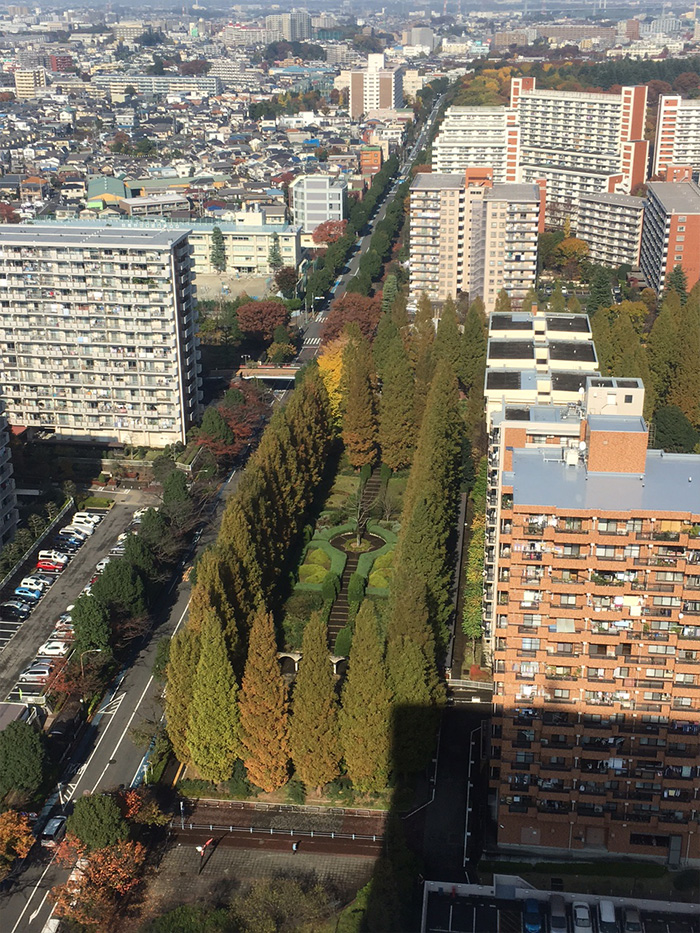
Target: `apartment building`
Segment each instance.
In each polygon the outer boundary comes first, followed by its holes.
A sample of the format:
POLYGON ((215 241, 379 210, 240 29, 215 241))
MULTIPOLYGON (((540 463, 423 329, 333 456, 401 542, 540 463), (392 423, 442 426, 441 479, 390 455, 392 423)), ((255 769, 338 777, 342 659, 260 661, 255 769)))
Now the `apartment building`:
POLYGON ((562 223, 567 217, 577 229, 579 201, 583 195, 600 192, 619 192, 628 194, 645 181, 649 142, 644 139, 647 91, 645 86, 623 87, 619 94, 562 91, 537 89, 535 78, 522 77, 511 80, 511 108, 517 112, 520 131, 519 167, 521 180, 531 182, 545 179, 547 184, 547 222, 562 223))
POLYGON ((7 420, 4 411, 4 405, 0 402, 0 548, 13 538, 19 517, 17 506, 17 499, 9 439, 9 432, 7 420))
POLYGON ((585 194, 580 198, 577 236, 588 244, 590 262, 617 268, 624 263, 635 268, 639 266, 644 208, 644 199, 635 196, 613 193, 585 194))
POLYGON ((0 388, 9 422, 71 439, 135 444, 158 447, 184 440, 200 409, 200 364, 187 230, 128 228, 113 226, 71 224, 0 227, 0 388))
POLYGON ((113 99, 124 99, 128 88, 134 88, 138 94, 152 94, 158 96, 173 94, 192 94, 206 96, 216 96, 222 92, 221 78, 210 75, 182 76, 173 74, 167 75, 117 75, 105 74, 92 77, 92 84, 97 90, 107 94, 113 99))
POLYGON ((648 430, 642 416, 644 391, 641 381, 588 376, 579 403, 568 406, 506 406, 489 420, 485 611, 493 651, 494 701, 491 742, 491 800, 499 850, 562 858, 629 856, 658 860, 675 867, 700 860, 697 794, 700 746, 697 700, 700 678, 700 456, 648 450, 648 430))
POLYGON ((513 183, 519 180, 518 158, 519 146, 519 132, 516 113, 504 107, 453 107, 448 108, 438 134, 433 144, 433 156, 432 167, 434 172, 443 173, 463 172, 470 167, 492 167, 494 183, 513 183))
POLYGON ((499 291, 505 288, 516 306, 535 283, 537 260, 537 237, 544 224, 544 193, 537 185, 492 185, 488 173, 423 173, 417 175, 411 187, 410 218, 410 301, 415 303, 424 291, 434 302, 442 302, 463 292, 483 298, 487 312, 492 310, 499 291))
POLYGON ((630 193, 646 179, 648 143, 643 137, 646 107, 646 90, 644 86, 622 88, 619 94, 588 93, 537 89, 535 78, 521 77, 511 79, 510 107, 489 107, 449 108, 433 148, 433 169, 439 171, 463 171, 470 167, 493 167, 495 182, 547 183, 547 222, 561 225, 566 219, 576 230, 580 197, 589 194, 607 192, 630 193))
POLYGON ((510 406, 514 410, 539 409, 550 410, 547 406, 565 406, 578 404, 589 376, 598 374, 598 362, 588 318, 581 314, 561 314, 524 311, 507 314, 490 314, 487 349, 487 369, 484 388, 487 422, 510 406))
POLYGON ((43 67, 33 68, 35 69, 18 70, 14 72, 15 93, 18 100, 24 100, 33 99, 39 96, 40 91, 46 88, 46 73, 43 67))
POLYGON ((350 115, 355 119, 371 111, 384 109, 391 110, 400 109, 403 105, 403 72, 400 66, 391 66, 387 65, 384 53, 369 53, 366 68, 350 71, 350 115))
POLYGON ((664 95, 659 98, 657 122, 654 150, 653 172, 655 176, 662 175, 669 166, 678 164, 682 165, 690 164, 696 176, 700 171, 700 99, 687 100, 675 95, 664 95))
POLYGON ((294 12, 268 15, 265 19, 265 26, 268 31, 279 32, 286 41, 303 41, 312 38, 312 19, 309 13, 301 11, 294 12))
POLYGON ((640 267, 649 286, 661 294, 667 276, 678 264, 685 271, 689 290, 700 278, 700 188, 695 182, 654 182, 648 184, 644 215, 640 256, 640 267))
POLYGON ((314 174, 298 176, 289 186, 290 208, 295 224, 301 227, 303 232, 311 234, 320 224, 330 220, 339 221, 344 220, 345 197, 347 185, 345 180, 328 175, 314 174))

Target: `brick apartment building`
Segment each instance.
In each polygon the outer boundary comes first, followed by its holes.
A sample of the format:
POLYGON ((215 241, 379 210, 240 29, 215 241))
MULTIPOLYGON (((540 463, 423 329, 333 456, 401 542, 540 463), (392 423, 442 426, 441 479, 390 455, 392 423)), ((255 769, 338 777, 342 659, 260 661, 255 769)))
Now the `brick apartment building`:
POLYGON ((490 783, 499 850, 563 857, 623 855, 658 859, 673 866, 700 861, 698 814, 700 727, 697 713, 700 685, 700 456, 648 450, 648 428, 642 417, 644 390, 640 380, 606 378, 585 374, 578 401, 564 405, 506 401, 489 415, 488 489, 484 619, 493 656, 494 684, 490 783))
POLYGON ((662 292, 666 278, 675 266, 681 266, 686 274, 688 290, 700 279, 700 186, 692 182, 649 182, 645 205, 641 244, 640 266, 648 284, 658 292, 662 292))

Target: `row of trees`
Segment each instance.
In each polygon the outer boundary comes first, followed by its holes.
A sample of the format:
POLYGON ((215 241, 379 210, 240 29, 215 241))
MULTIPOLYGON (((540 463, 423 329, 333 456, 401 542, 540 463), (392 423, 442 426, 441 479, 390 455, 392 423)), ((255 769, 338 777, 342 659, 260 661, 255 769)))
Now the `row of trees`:
POLYGON ((405 204, 409 189, 409 182, 407 181, 400 185, 395 196, 388 205, 385 217, 376 224, 370 240, 369 248, 364 251, 360 261, 357 275, 350 281, 347 291, 367 295, 371 292, 373 283, 380 278, 385 264, 391 256, 393 244, 406 219, 405 204))
POLYGON ((250 627, 258 609, 276 608, 288 583, 285 569, 290 563, 330 455, 333 438, 327 394, 316 372, 309 370, 286 407, 275 414, 227 506, 216 543, 198 562, 190 607, 189 624, 172 639, 166 696, 166 714, 169 734, 179 761, 192 763, 202 774, 222 773, 213 763, 217 758, 209 741, 215 733, 230 740, 227 764, 238 758, 239 746, 232 738, 236 730, 236 685, 243 673, 250 627), (217 683, 229 699, 214 708, 205 696, 213 692, 217 683), (204 702, 211 715, 199 715, 204 702))

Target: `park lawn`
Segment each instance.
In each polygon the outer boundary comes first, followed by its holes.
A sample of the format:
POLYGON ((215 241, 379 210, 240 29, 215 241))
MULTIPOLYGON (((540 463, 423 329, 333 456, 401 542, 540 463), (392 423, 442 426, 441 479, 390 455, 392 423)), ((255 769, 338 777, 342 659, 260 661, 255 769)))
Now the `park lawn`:
POLYGON ((325 505, 326 510, 342 509, 346 504, 348 499, 357 492, 359 481, 359 474, 353 475, 346 475, 339 473, 337 476, 325 505))

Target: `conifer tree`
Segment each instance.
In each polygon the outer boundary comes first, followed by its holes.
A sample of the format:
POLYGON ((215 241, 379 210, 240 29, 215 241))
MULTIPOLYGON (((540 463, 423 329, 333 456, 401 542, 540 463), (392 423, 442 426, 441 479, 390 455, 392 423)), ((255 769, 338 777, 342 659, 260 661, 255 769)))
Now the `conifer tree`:
POLYGON ((677 264, 667 276, 664 288, 668 291, 675 291, 678 295, 683 305, 687 299, 687 276, 682 266, 677 264))
POLYGON ((275 272, 282 268, 284 264, 281 252, 278 233, 273 233, 271 238, 268 256, 268 262, 271 269, 275 272))
POLYGON ((449 297, 444 304, 438 326, 434 345, 433 356, 436 364, 444 360, 451 365, 455 374, 459 374, 461 353, 461 338, 457 316, 457 310, 453 300, 449 297))
POLYGON ((319 794, 322 786, 338 776, 340 756, 338 745, 338 708, 333 670, 330 662, 325 622, 319 613, 314 613, 304 629, 301 659, 295 685, 290 723, 290 744, 295 773, 306 786, 316 788, 319 794))
POLYGON ((694 308, 685 315, 679 344, 675 374, 668 396, 668 404, 677 406, 695 428, 700 427, 700 313, 694 308))
POLYGON ((404 469, 410 466, 414 452, 415 442, 414 401, 414 381, 407 355, 398 332, 393 341, 387 348, 380 401, 379 438, 383 462, 393 471, 404 469))
POLYGON ((210 262, 212 267, 218 272, 222 272, 226 270, 227 263, 224 238, 220 227, 215 225, 212 229, 210 256, 210 262))
POLYGON ((563 313, 566 309, 566 301, 562 289, 561 284, 557 283, 550 300, 550 310, 555 313, 563 313))
POLYGON ((236 760, 241 754, 238 702, 238 692, 232 666, 227 653, 224 633, 215 612, 208 612, 202 621, 200 654, 194 678, 187 736, 187 743, 193 765, 204 779, 218 783, 230 778, 236 760))
POLYGON ((575 294, 572 294, 567 300, 566 305, 566 309, 568 313, 573 314, 579 314, 583 311, 581 303, 575 294))
POLYGON ((187 738, 189 727, 189 719, 194 680, 200 654, 200 633, 194 630, 188 625, 177 632, 171 640, 167 670, 167 684, 165 696, 165 712, 167 732, 177 759, 182 763, 189 763, 191 759, 187 738))
POLYGON ((384 281, 382 291, 382 310, 385 314, 390 312, 393 304, 398 294, 398 287, 396 275, 389 274, 384 281))
POLYGON ((398 567, 393 579, 389 604, 387 627, 387 644, 396 644, 404 637, 418 646, 428 663, 434 664, 436 658, 435 639, 430 620, 427 603, 426 586, 419 576, 411 572, 411 567, 407 564, 398 567))
POLYGON ((375 370, 379 378, 383 381, 388 349, 399 335, 399 329, 393 321, 390 314, 384 314, 380 319, 378 326, 376 335, 372 345, 372 356, 375 370))
POLYGON ((612 301, 610 275, 609 271, 600 267, 596 267, 591 281, 589 295, 587 305, 587 311, 589 315, 593 315, 597 312, 599 308, 606 308, 610 307, 612 301))
POLYGON ((536 289, 532 287, 527 290, 527 291, 522 301, 521 307, 523 312, 530 312, 534 306, 537 309, 539 301, 536 289))
POLYGON ((345 351, 343 363, 344 377, 344 409, 342 435, 348 459, 356 469, 375 463, 377 458, 377 420, 370 346, 366 340, 358 334, 353 336, 345 351))
POLYGON ((494 307, 494 314, 510 314, 512 311, 512 306, 509 294, 503 287, 498 293, 494 307))
POLYGON ((405 291, 400 291, 392 304, 391 313, 392 320, 402 334, 402 335, 407 331, 409 323, 407 311, 407 297, 405 291))
POLYGON ((391 736, 392 744, 392 768, 401 775, 419 771, 426 767, 433 754, 439 717, 439 707, 443 699, 441 687, 434 665, 427 661, 420 647, 405 637, 400 638, 387 644, 387 665, 388 683, 392 696, 391 736))
POLYGON ((204 617, 211 609, 216 613, 225 634, 229 655, 234 665, 240 660, 241 644, 238 623, 235 613, 227 595, 224 579, 224 568, 216 550, 210 547, 197 562, 196 573, 196 581, 192 589, 188 624, 193 630, 200 631, 204 617))
POLYGON ((414 363, 415 383, 415 404, 414 413, 416 425, 420 427, 434 370, 433 349, 435 337, 432 306, 427 294, 423 293, 419 300, 411 337, 411 355, 414 363))
POLYGON ((485 370, 487 341, 486 334, 485 319, 482 302, 478 300, 470 305, 465 320, 464 329, 461 342, 461 360, 458 373, 467 393, 475 387, 482 393, 485 370))
POLYGON ((383 646, 379 634, 375 610, 372 602, 365 598, 356 617, 354 634, 349 657, 349 671, 344 685, 339 720, 340 742, 348 774, 355 787, 362 793, 378 792, 385 787, 389 778, 390 728, 390 692, 388 686, 383 654, 383 646))
POLYGON ((250 633, 247 661, 239 695, 241 738, 244 751, 243 759, 250 780, 265 792, 271 792, 286 784, 290 757, 288 708, 285 684, 282 679, 276 646, 272 616, 264 607, 259 607, 254 617, 250 633))
POLYGON ((653 383, 660 405, 664 405, 673 381, 678 359, 679 343, 678 329, 669 307, 664 307, 657 316, 647 340, 647 348, 652 379, 653 383))

